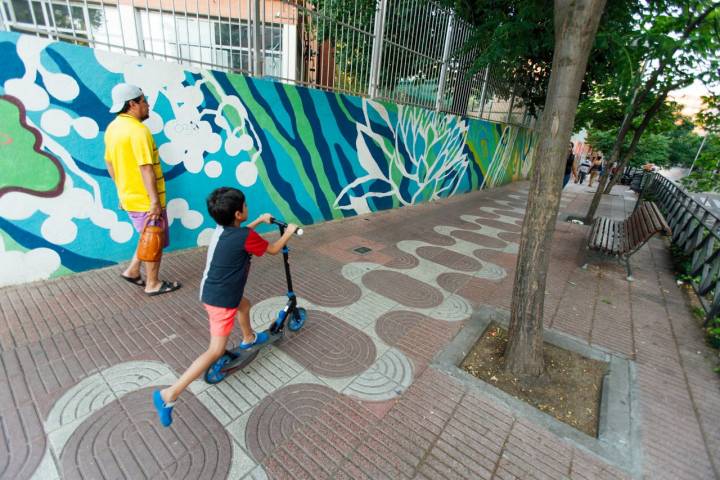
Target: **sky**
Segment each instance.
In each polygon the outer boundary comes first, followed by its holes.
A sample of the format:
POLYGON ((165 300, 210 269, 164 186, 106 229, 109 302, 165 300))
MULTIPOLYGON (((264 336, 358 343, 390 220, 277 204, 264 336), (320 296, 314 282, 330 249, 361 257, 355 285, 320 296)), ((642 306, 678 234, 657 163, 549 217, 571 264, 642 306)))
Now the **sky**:
POLYGON ((697 79, 694 83, 687 87, 674 91, 669 94, 670 99, 674 100, 683 105, 682 111, 684 115, 693 116, 701 109, 702 105, 701 97, 709 94, 708 89, 697 79))

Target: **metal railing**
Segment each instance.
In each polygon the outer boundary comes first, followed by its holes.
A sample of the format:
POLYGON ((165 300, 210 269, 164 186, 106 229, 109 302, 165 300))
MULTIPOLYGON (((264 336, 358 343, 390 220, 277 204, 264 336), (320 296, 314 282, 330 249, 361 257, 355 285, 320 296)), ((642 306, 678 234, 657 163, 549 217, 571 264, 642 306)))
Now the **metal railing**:
POLYGON ((279 81, 434 109, 440 111, 530 127, 535 123, 511 88, 496 81, 490 67, 474 73, 470 68, 477 53, 464 48, 474 29, 447 7, 427 0, 33 0, 0 0, 0 28, 89 46, 94 48, 260 77, 270 77, 279 81))
POLYGON ((701 302, 706 314, 706 323, 720 314, 720 286, 718 282, 720 275, 720 218, 697 201, 681 187, 665 177, 658 174, 653 174, 644 190, 645 195, 651 194, 664 214, 673 232, 671 241, 691 259, 689 271, 692 286, 701 302))

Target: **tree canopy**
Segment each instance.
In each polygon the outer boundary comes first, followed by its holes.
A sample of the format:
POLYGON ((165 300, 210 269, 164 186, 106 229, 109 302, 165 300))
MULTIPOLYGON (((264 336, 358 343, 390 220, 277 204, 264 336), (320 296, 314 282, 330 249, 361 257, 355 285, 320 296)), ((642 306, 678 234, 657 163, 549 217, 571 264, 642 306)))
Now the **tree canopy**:
MULTIPOLYGON (((696 126, 691 119, 682 115, 679 104, 673 101, 664 101, 654 120, 647 128, 647 134, 641 137, 629 165, 635 167, 650 162, 663 167, 678 166, 690 167, 702 139, 694 130, 696 126)), ((617 136, 618 128, 624 117, 624 106, 617 97, 605 98, 594 95, 588 97, 579 104, 575 127, 577 131, 585 128, 588 133, 587 143, 595 150, 602 151, 607 156, 612 149, 617 136)), ((632 141, 626 136, 619 152, 621 158, 626 154, 632 141)), ((637 128, 641 122, 641 118, 634 118, 632 127, 637 128)))
MULTIPOLYGON (((689 176, 682 179, 682 183, 692 191, 701 192, 720 192, 720 99, 716 96, 703 97, 704 105, 697 117, 700 125, 707 133, 692 172, 689 176)), ((698 151, 699 146, 694 151, 698 151)))
MULTIPOLYGON (((508 96, 513 85, 520 102, 528 107, 530 113, 536 115, 545 103, 554 50, 553 13, 547 2, 542 0, 447 0, 461 16, 477 27, 466 48, 475 48, 479 53, 472 66, 471 72, 490 66, 497 85, 505 86, 508 96)), ((591 52, 581 91, 582 97, 589 92, 591 84, 610 75, 618 75, 619 66, 632 70, 637 62, 623 38, 628 37, 634 25, 633 18, 639 11, 638 2, 627 0, 609 1, 603 14, 593 48, 591 52)), ((623 70, 622 75, 629 77, 628 73, 623 70)))

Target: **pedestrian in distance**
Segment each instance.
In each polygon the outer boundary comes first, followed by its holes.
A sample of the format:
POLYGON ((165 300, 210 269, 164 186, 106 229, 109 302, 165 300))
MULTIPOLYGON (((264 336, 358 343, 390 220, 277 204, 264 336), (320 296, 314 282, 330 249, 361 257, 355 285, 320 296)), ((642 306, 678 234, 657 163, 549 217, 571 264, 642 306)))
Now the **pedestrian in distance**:
POLYGON ((573 152, 574 148, 574 144, 570 141, 569 146, 568 155, 566 159, 566 163, 565 168, 563 182, 563 190, 570 180, 572 176, 575 180, 577 177, 577 170, 575 164, 575 156, 573 152))
POLYGON ((603 166, 602 156, 599 154, 594 157, 591 165, 590 172, 589 187, 592 187, 594 181, 598 176, 601 173, 603 166))
POLYGON ((579 166, 579 170, 578 177, 575 183, 583 184, 584 180, 589 173, 592 166, 592 162, 588 156, 585 156, 581 161, 579 166))

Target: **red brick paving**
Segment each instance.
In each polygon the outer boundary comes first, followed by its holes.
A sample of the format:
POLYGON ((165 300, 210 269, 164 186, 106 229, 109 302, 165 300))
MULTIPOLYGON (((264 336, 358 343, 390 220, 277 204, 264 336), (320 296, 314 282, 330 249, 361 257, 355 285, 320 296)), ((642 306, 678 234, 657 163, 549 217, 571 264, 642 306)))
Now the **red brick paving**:
MULTIPOLYGON (((507 410, 503 405, 426 366, 433 354, 449 341, 461 325, 397 309, 379 318, 377 336, 412 358, 416 369, 414 383, 397 399, 381 402, 359 401, 327 388, 302 383, 277 389, 250 411, 245 445, 271 478, 626 478, 623 472, 507 410), (276 405, 274 414, 264 421, 267 405, 276 405)), ((119 280, 117 267, 0 290, 0 478, 29 479, 44 456, 47 440, 42 424, 57 398, 79 382, 112 365, 133 360, 160 361, 181 372, 207 344, 206 318, 195 297, 206 254, 201 248, 169 255, 163 265, 163 277, 184 281, 180 293, 149 299, 139 288, 119 280)), ((559 222, 554 241, 545 308, 545 325, 631 358, 637 368, 644 474, 646 478, 717 478, 720 461, 720 382, 711 369, 701 332, 673 281, 667 246, 656 238, 632 258, 636 282, 629 284, 621 267, 609 264, 578 270, 586 227, 559 222)), ((346 261, 372 262, 394 270, 417 268, 419 258, 395 247, 398 240, 426 242, 417 255, 458 271, 439 274, 438 285, 477 304, 509 308, 515 256, 491 250, 500 240, 480 237, 477 224, 499 229, 503 242, 519 241, 515 209, 525 206, 513 196, 527 186, 520 184, 437 202, 313 227, 293 245, 293 267, 302 296, 315 304, 339 308, 354 303, 363 292, 339 273, 346 261), (480 238, 475 258, 504 267, 508 275, 499 281, 483 280, 460 272, 476 261, 442 249, 456 241, 431 229, 436 225, 454 226, 456 239, 480 238), (362 256, 351 251, 362 243, 373 248, 373 254, 362 256), (476 225, 460 219, 461 214, 481 217, 476 225)), ((226 431, 191 393, 181 401, 183 416, 174 429, 162 432, 153 421, 148 388, 131 393, 92 415, 72 434, 59 460, 64 478, 99 476, 112 477, 225 478, 232 456, 226 431), (90 446, 109 445, 112 457, 90 446), (162 448, 162 435, 177 435, 162 448)), ((313 312, 312 324, 280 348, 308 370, 331 378, 363 372, 378 357, 373 341, 363 332, 326 313, 313 312)), ((434 287, 397 272, 379 271, 364 276, 365 285, 399 303, 422 307, 438 304, 434 287)), ((284 282, 276 261, 256 260, 247 293, 253 302, 284 294, 284 282)), ((571 186, 563 197, 564 212, 582 216, 590 200, 586 187, 571 186)), ((632 199, 613 194, 602 203, 600 214, 625 215, 632 207, 632 199)))

